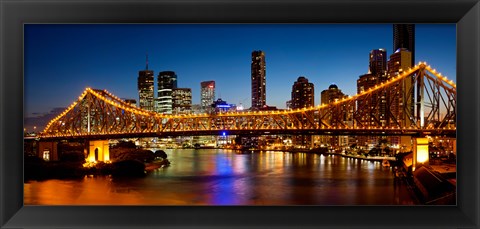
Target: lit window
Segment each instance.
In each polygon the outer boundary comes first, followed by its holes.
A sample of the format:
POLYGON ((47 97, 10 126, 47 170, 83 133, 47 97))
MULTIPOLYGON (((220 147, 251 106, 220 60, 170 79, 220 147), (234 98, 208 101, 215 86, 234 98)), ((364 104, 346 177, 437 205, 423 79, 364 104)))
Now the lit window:
POLYGON ((49 161, 50 159, 50 153, 49 149, 45 149, 43 153, 43 158, 45 161, 49 161))

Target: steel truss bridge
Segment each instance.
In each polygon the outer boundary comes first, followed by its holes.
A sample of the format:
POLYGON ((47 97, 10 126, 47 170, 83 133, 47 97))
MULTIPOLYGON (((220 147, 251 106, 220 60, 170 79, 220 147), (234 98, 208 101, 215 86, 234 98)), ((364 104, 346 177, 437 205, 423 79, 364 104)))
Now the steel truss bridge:
POLYGON ((303 135, 382 135, 439 136, 456 137, 456 85, 424 62, 419 64, 401 74, 389 78, 382 83, 353 96, 344 97, 327 104, 301 109, 268 111, 243 111, 212 114, 167 115, 145 110, 132 106, 105 90, 87 88, 65 111, 50 121, 44 130, 38 137, 42 139, 107 139, 129 137, 149 137, 211 135, 222 135, 224 131, 230 135, 259 135, 280 134, 303 135))

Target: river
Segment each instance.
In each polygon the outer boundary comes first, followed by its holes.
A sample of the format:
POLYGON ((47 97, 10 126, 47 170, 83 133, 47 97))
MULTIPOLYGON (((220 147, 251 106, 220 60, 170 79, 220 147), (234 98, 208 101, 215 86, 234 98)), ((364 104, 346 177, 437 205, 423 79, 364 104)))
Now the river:
POLYGON ((114 178, 103 176, 90 176, 77 180, 61 180, 29 181, 24 184, 24 205, 31 205, 412 205, 416 203, 404 182, 396 181, 390 168, 383 167, 381 163, 332 155, 328 156, 302 153, 276 152, 270 151, 245 154, 238 154, 231 150, 215 149, 166 149, 171 166, 154 170, 142 178, 114 178))

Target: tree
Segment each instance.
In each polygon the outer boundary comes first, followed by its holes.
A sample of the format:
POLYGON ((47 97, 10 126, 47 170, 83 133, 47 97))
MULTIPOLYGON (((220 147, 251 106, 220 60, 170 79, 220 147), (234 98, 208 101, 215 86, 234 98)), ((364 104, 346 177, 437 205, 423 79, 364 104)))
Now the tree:
POLYGON ((165 153, 163 150, 158 150, 156 151, 155 151, 154 155, 156 156, 154 157, 159 157, 163 159, 166 159, 167 157, 166 151, 165 153))
POLYGON ((391 147, 385 147, 384 150, 385 153, 389 155, 391 155, 389 154, 393 151, 389 148, 391 147))
POLYGON ((136 147, 135 143, 132 141, 125 141, 121 140, 123 141, 119 141, 117 144, 110 148, 131 148, 135 149, 136 147))
POLYGON ((380 148, 376 147, 374 148, 372 148, 368 153, 368 155, 373 156, 375 156, 379 154, 380 150, 380 148))
POLYGON ((382 145, 387 145, 388 144, 388 140, 384 138, 382 139, 380 139, 379 144, 382 145))

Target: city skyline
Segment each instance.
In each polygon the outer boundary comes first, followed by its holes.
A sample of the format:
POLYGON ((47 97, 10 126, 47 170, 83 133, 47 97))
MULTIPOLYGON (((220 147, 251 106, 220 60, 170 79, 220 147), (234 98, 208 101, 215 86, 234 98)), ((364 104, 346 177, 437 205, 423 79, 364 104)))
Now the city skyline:
MULTIPOLYGON (((284 109, 286 101, 290 100, 290 91, 292 83, 300 76, 306 77, 316 86, 315 105, 320 104, 320 91, 327 89, 334 82, 347 96, 356 94, 356 79, 368 71, 369 61, 368 57, 371 50, 381 48, 386 49, 388 58, 392 53, 392 24, 383 25, 25 25, 25 113, 27 117, 35 113, 47 113, 55 107, 66 107, 87 87, 106 89, 123 98, 138 100, 137 82, 138 72, 145 69, 145 53, 149 54, 149 70, 153 70, 155 76, 162 71, 175 71, 178 76, 178 87, 192 89, 192 104, 200 104, 200 81, 216 80, 216 97, 228 102, 236 104, 242 103, 246 108, 250 107, 250 70, 251 52, 255 50, 265 51, 267 71, 266 78, 266 104, 284 109), (171 35, 173 39, 141 37, 149 41, 140 42, 134 34, 150 34, 141 32, 161 31, 171 35), (266 39, 247 42, 241 39, 254 34, 266 39), (345 36, 352 33, 359 36, 345 36), (297 36, 285 36, 290 33, 297 36), (44 90, 50 87, 54 90, 44 90), (80 39, 83 35, 87 39, 80 39)), ((450 78, 455 80, 455 25, 416 25, 416 61, 425 61, 450 78)))

